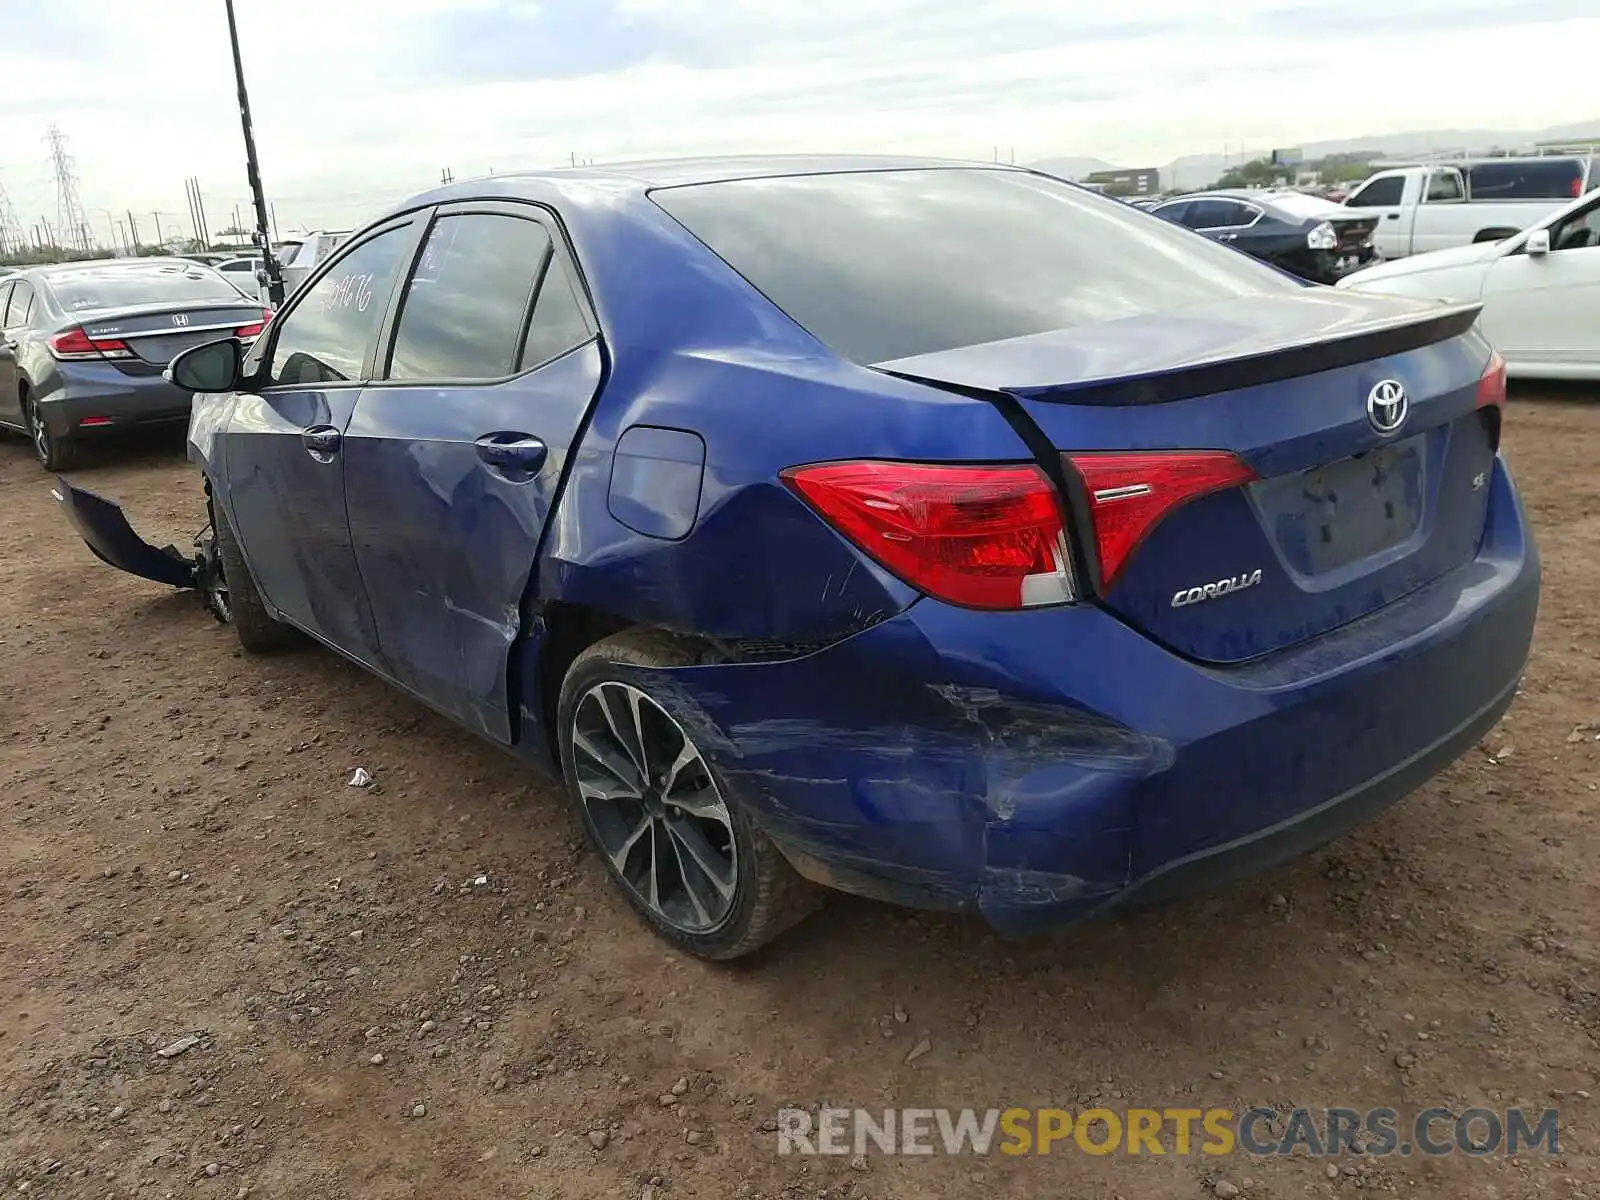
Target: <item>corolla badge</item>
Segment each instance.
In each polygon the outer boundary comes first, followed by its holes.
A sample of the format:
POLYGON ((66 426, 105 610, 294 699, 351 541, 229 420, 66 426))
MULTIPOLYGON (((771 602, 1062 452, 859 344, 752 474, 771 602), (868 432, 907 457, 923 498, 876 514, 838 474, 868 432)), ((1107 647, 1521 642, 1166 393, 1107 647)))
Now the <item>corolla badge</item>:
POLYGON ((1262 569, 1258 569, 1203 585, 1177 589, 1172 598, 1171 607, 1182 607, 1215 599, 1261 584, 1263 577, 1262 569))
POLYGON ((1378 433, 1386 435, 1396 432, 1405 421, 1409 410, 1409 398, 1403 385, 1398 380, 1386 379, 1376 384, 1368 393, 1366 407, 1369 422, 1378 433))

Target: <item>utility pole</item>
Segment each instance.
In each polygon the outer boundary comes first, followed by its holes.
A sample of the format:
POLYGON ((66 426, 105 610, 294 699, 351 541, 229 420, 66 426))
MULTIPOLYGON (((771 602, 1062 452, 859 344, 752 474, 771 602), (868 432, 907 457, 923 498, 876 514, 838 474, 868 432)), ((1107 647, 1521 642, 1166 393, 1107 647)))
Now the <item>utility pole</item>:
POLYGON ((161 226, 159 212, 153 211, 152 215, 154 219, 156 231, 157 244, 165 247, 165 241, 161 226))
POLYGON ((137 254, 140 248, 140 240, 138 228, 133 212, 128 209, 127 216, 128 226, 131 232, 132 238, 132 249, 134 254, 137 254))
POLYGON ((447 167, 442 169, 441 174, 441 185, 447 185, 453 182, 453 173, 451 169, 447 167))
POLYGON ((285 291, 281 268, 272 252, 268 216, 255 145, 234 9, 233 0, 225 0, 225 4, 237 84, 240 116, 247 157, 247 169, 255 210, 257 228, 256 236, 262 255, 270 303, 275 310, 283 304, 285 291))

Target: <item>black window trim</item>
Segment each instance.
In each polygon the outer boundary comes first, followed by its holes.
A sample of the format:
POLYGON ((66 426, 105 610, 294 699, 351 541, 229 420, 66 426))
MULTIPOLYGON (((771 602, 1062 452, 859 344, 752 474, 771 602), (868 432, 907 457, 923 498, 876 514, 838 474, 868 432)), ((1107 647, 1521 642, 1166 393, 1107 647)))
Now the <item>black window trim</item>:
POLYGON ((16 283, 21 281, 15 277, 0 279, 0 328, 7 328, 5 321, 7 315, 10 297, 16 283))
POLYGON ((557 214, 552 208, 538 202, 497 197, 487 197, 442 203, 431 210, 386 314, 369 374, 368 386, 388 388, 497 386, 525 376, 600 340, 602 333, 589 290, 557 214), (550 358, 497 377, 452 378, 444 377, 397 380, 389 379, 395 338, 403 311, 403 301, 433 229, 442 218, 474 215, 507 216, 541 224, 550 240, 551 249, 543 258, 524 308, 516 350, 519 360, 523 351, 537 301, 551 262, 559 256, 569 276, 589 337, 550 358))
POLYGON ((296 310, 315 285, 350 254, 384 234, 410 227, 409 245, 402 245, 394 281, 380 311, 376 337, 364 360, 358 379, 317 383, 312 390, 342 389, 367 386, 372 382, 377 351, 385 342, 385 334, 401 283, 409 278, 409 265, 416 257, 422 242, 420 230, 427 228, 431 206, 392 215, 350 237, 311 272, 269 326, 271 339, 258 339, 257 348, 266 343, 247 382, 259 394, 272 394, 282 391, 302 391, 312 387, 304 383, 278 384, 256 382, 270 366, 276 351, 284 320, 296 310))

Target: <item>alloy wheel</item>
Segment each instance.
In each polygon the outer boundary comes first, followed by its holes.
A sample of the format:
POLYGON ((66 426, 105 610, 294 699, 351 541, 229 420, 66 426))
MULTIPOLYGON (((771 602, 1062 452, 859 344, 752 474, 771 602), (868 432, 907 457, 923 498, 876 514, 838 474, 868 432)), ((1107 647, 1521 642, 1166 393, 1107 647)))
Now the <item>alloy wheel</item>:
POLYGON ((28 423, 35 451, 37 456, 42 464, 49 465, 51 460, 51 450, 48 431, 39 416, 36 409, 30 404, 28 411, 28 423))
POLYGON ((659 917, 683 932, 704 934, 726 921, 734 903, 739 867, 731 815, 707 763, 685 730, 647 694, 625 682, 605 681, 589 689, 573 708, 572 755, 576 785, 595 839, 624 885, 659 917))

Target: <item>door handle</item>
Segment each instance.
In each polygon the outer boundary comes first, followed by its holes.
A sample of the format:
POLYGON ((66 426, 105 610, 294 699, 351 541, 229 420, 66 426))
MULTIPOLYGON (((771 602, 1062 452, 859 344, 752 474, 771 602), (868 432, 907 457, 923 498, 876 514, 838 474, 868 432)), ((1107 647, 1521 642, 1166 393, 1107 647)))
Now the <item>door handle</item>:
POLYGON ((528 434, 512 432, 496 432, 479 437, 474 443, 480 458, 485 464, 502 471, 511 471, 532 476, 541 470, 548 457, 548 447, 541 439, 528 434))
POLYGON ((301 435, 302 444, 314 459, 321 462, 330 462, 341 448, 342 436, 338 430, 330 426, 313 426, 303 431, 301 435))
POLYGON ((1395 221, 1399 219, 1399 213, 1390 213, 1385 216, 1385 220, 1395 221))

